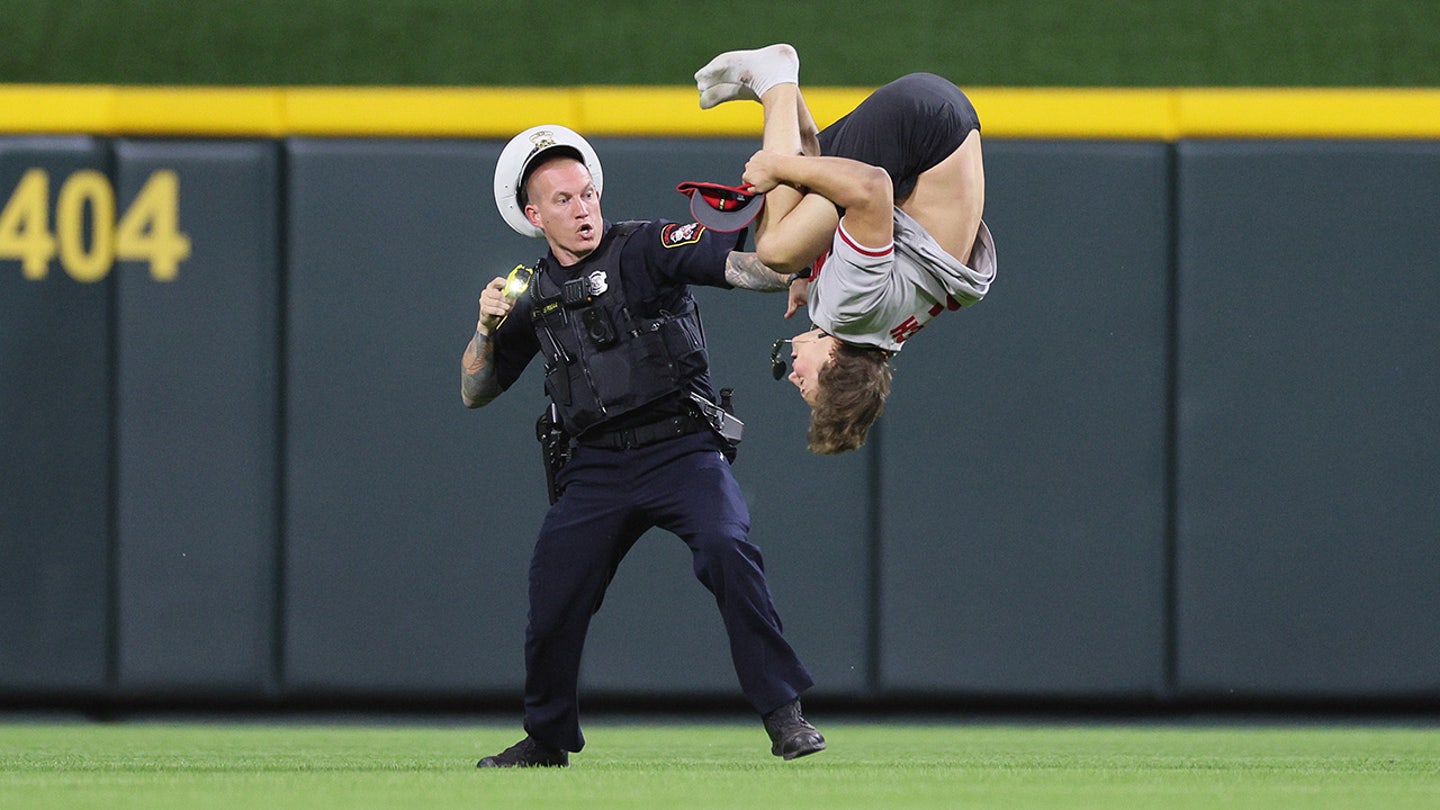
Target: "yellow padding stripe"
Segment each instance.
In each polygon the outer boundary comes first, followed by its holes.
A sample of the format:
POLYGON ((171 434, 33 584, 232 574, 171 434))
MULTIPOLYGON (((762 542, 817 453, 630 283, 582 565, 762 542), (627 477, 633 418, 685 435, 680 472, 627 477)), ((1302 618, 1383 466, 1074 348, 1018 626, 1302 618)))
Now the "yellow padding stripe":
POLYGON ((1218 90, 1194 89, 1177 93, 1177 116, 1182 134, 1188 137, 1363 138, 1440 138, 1440 89, 1293 89, 1282 93, 1269 90, 1218 90))
MULTIPOLYGON (((0 133, 253 137, 316 136, 505 138, 537 122, 560 123, 592 136, 756 137, 761 127, 758 104, 727 104, 706 112, 699 109, 693 87, 455 88, 431 87, 146 87, 99 85, 0 85, 0 133)), ((1174 140, 1182 138, 1401 138, 1440 139, 1440 89, 1180 88, 977 88, 966 88, 979 110, 987 135, 1014 138, 1174 140)), ((806 90, 807 101, 822 126, 844 115, 864 98, 869 89, 816 87, 806 90)))

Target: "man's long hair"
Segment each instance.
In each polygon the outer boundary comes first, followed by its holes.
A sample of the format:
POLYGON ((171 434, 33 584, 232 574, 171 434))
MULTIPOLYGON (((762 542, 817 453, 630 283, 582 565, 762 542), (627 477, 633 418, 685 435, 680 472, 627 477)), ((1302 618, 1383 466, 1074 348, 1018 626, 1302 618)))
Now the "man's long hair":
POLYGON ((807 438, 810 451, 819 454, 835 454, 856 449, 862 446, 872 425, 882 412, 891 387, 891 371, 889 365, 889 353, 881 349, 855 345, 837 341, 830 359, 818 376, 820 392, 812 412, 807 438))

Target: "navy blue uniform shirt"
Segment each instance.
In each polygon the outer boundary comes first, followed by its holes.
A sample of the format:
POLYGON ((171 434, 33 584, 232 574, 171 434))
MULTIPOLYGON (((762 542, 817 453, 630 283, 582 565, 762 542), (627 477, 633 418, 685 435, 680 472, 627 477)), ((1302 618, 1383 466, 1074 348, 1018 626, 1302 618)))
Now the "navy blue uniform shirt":
MULTIPOLYGON (((639 317, 657 317, 662 310, 674 312, 691 284, 730 289, 724 277, 727 257, 735 248, 742 233, 717 233, 697 224, 657 220, 644 223, 623 246, 619 265, 628 304, 639 317)), ((502 390, 508 390, 541 348, 529 315, 534 300, 527 294, 517 300, 515 308, 492 336, 495 374, 502 390)), ((602 247, 571 267, 561 267, 550 250, 544 259, 553 271, 563 274, 561 281, 586 275, 593 259, 613 236, 614 224, 606 220, 602 247)), ((674 403, 661 403, 616 420, 615 426, 638 424, 679 412, 674 403)), ((691 381, 691 389, 713 401, 716 395, 707 370, 691 381)))

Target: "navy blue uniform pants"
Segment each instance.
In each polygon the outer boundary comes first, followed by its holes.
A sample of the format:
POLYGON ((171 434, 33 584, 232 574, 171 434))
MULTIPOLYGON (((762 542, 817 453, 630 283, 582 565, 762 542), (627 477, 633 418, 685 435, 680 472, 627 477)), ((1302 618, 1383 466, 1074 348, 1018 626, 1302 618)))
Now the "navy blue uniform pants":
POLYGON ((623 557, 646 530, 658 526, 681 537, 693 553, 693 573, 714 596, 728 634, 732 660, 744 695, 757 712, 764 714, 789 702, 814 683, 785 638, 764 574, 761 552, 748 541, 749 510, 713 435, 700 432, 630 451, 581 447, 559 474, 565 493, 546 515, 533 553, 529 583, 530 608, 526 639, 525 729, 530 736, 553 748, 579 752, 584 744, 578 714, 578 684, 582 652, 589 625, 623 557))

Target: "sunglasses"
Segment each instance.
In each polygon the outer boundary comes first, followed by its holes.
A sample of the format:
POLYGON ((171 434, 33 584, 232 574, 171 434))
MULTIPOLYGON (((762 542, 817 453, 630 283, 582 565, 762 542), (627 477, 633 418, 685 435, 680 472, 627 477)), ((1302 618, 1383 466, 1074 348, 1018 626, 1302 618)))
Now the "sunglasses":
POLYGON ((774 380, 779 381, 785 377, 787 369, 787 364, 781 357, 781 351, 784 344, 792 344, 810 342, 831 336, 825 330, 815 327, 811 329, 819 333, 813 337, 804 337, 788 339, 778 339, 773 343, 770 353, 771 372, 774 380))

